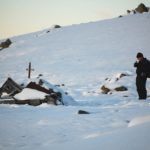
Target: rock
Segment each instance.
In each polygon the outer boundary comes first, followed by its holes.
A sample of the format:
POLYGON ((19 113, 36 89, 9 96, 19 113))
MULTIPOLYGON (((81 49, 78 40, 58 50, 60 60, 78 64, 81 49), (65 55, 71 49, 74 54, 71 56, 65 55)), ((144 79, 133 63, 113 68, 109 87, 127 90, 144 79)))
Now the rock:
POLYGON ((78 113, 79 114, 91 114, 88 112, 83 110, 79 110, 78 113))
POLYGON ((59 25, 54 25, 54 28, 61 28, 61 26, 59 25))
POLYGON ((124 16, 120 15, 119 18, 122 18, 124 16))
POLYGON ((123 73, 121 73, 120 75, 120 79, 121 78, 125 76, 129 76, 127 74, 123 73))
POLYGON ((142 2, 135 10, 140 13, 147 12, 148 12, 148 9, 142 2))
POLYGON ((9 39, 5 40, 7 41, 1 43, 0 46, 2 49, 7 48, 12 44, 11 40, 9 39))
POLYGON ((129 10, 127 10, 127 14, 130 14, 132 12, 129 10))
POLYGON ((121 86, 114 89, 116 91, 127 91, 128 90, 125 86, 121 86))
POLYGON ((111 91, 109 88, 105 87, 105 86, 104 84, 101 88, 103 94, 109 94, 107 93, 111 91))

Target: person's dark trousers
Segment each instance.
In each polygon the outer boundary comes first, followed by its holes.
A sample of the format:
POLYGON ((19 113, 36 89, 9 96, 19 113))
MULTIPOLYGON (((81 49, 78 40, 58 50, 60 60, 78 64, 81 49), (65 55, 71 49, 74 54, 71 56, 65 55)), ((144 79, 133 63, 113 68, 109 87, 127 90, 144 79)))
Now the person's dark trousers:
POLYGON ((146 84, 146 80, 148 79, 144 76, 145 77, 141 76, 137 76, 136 78, 136 82, 137 90, 139 97, 139 99, 146 99, 147 97, 146 84))

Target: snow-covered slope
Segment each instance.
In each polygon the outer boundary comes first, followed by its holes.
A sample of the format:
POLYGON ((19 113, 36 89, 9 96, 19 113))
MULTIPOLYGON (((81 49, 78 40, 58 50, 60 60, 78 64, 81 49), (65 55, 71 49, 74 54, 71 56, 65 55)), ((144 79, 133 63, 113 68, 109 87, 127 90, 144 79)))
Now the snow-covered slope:
MULTIPOLYGON (((49 29, 29 34, 11 38, 13 44, 8 48, 0 51, 0 87, 9 75, 17 82, 21 83, 28 79, 26 69, 29 62, 32 62, 32 66, 35 70, 32 74, 32 78, 36 78, 39 74, 43 74, 43 78, 53 84, 66 85, 62 87, 66 91, 77 101, 77 105, 65 107, 61 106, 55 107, 44 105, 37 107, 11 105, 13 106, 0 105, 0 120, 3 120, 0 124, 0 149, 50 149, 68 149, 78 146, 78 149, 101 149, 109 149, 113 150, 120 149, 139 150, 150 147, 149 143, 143 139, 138 137, 142 133, 137 131, 142 129, 144 135, 141 136, 149 139, 149 132, 150 100, 148 97, 147 101, 138 101, 135 84, 135 68, 133 68, 133 64, 136 59, 135 57, 137 52, 143 52, 146 57, 150 59, 150 46, 149 42, 150 36, 150 13, 131 15, 125 17, 77 25, 74 25, 57 29, 49 29), (101 94, 100 87, 105 84, 112 89, 117 86, 123 85, 127 87, 129 91, 121 92, 112 91, 109 96, 101 94), (81 116, 77 114, 79 109, 88 110, 91 114, 81 116), (122 73, 126 73, 130 76, 121 77, 117 82, 116 78, 122 73), (128 142, 131 146, 134 142, 138 142, 138 146, 124 147, 128 142), (117 143, 120 135, 122 137, 117 146, 117 143), (134 120, 138 120, 139 124, 134 120), (111 79, 106 81, 106 78, 111 79), (126 139, 123 139, 124 134, 126 139), (19 127, 20 132, 17 131, 19 127), (110 148, 108 143, 110 143, 110 148)), ((150 93, 150 82, 148 78, 147 86, 148 96, 150 93)))
POLYGON ((64 27, 59 29, 52 29, 48 34, 46 30, 21 36, 12 38, 13 44, 7 49, 0 51, 0 66, 1 70, 0 75, 0 82, 9 75, 19 80, 21 77, 27 77, 26 68, 30 60, 35 70, 33 74, 36 76, 40 73, 44 75, 52 82, 64 83, 71 84, 69 83, 75 84, 82 83, 86 85, 96 80, 97 81, 101 79, 101 77, 111 75, 119 71, 133 70, 133 64, 137 52, 142 51, 150 59, 150 48, 149 44, 150 34, 150 13, 146 14, 129 16, 108 20, 64 27))

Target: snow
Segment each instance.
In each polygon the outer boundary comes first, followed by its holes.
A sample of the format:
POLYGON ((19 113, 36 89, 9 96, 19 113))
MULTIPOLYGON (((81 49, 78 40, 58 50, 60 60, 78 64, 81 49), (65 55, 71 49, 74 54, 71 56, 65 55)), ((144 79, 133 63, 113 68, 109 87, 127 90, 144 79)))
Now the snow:
POLYGON ((24 88, 21 92, 15 95, 14 98, 18 100, 29 100, 32 99, 30 100, 40 99, 44 99, 47 94, 43 92, 28 88, 24 88))
POLYGON ((150 115, 146 116, 142 117, 144 116, 135 118, 129 123, 128 127, 131 127, 139 125, 145 123, 150 122, 150 115))
POLYGON ((68 107, 60 106, 52 106, 44 104, 40 106, 36 107, 28 106, 21 106, 17 107, 6 105, 0 105, 1 112, 0 117, 2 121, 0 126, 1 131, 0 142, 0 149, 19 149, 24 149, 24 150, 36 148, 37 150, 44 149, 44 150, 51 149, 63 149, 61 150, 70 149, 99 149, 100 147, 105 150, 106 149, 126 149, 133 150, 133 146, 135 146, 136 150, 139 150, 143 148, 147 150, 149 147, 149 122, 142 124, 138 126, 134 126, 129 128, 128 125, 138 116, 148 116, 149 114, 150 101, 140 102, 137 101, 136 103, 131 101, 130 103, 114 105, 103 105, 95 107, 89 106, 66 106, 68 107), (77 112, 80 109, 88 110, 92 114, 86 115, 78 115, 77 112))
MULTIPOLYGON (((150 13, 144 13, 106 20, 102 21, 86 23, 78 25, 74 25, 57 29, 51 29, 51 32, 46 33, 49 29, 29 34, 11 38, 13 44, 8 48, 0 51, 0 87, 9 76, 13 78, 19 84, 28 82, 26 69, 30 61, 35 71, 31 74, 32 80, 37 78, 41 73, 45 82, 44 86, 48 87, 52 86, 56 91, 62 89, 67 106, 53 106, 45 104, 35 107, 26 105, 22 106, 18 105, 0 105, 0 149, 9 150, 20 150, 37 149, 41 150, 55 149, 53 150, 80 149, 95 150, 99 149, 108 150, 142 150, 140 149, 149 150, 150 145, 149 143, 150 137, 149 133, 150 127, 150 97, 145 101, 139 101, 136 90, 135 82, 136 74, 133 65, 137 52, 143 52, 146 57, 150 60, 150 47, 149 43, 150 35, 150 13), (102 94, 100 89, 102 85, 108 86, 112 91, 106 95, 102 94), (120 92, 113 91, 117 86, 124 86, 128 88, 128 91, 120 92), (79 115, 77 110, 84 110, 91 113, 87 115, 79 115), (119 77, 123 73, 127 74, 127 76, 119 77), (66 91, 71 97, 65 96, 66 91), (60 85, 60 89, 54 85, 60 85), (47 81, 52 84, 47 84, 47 81)), ((147 87, 148 97, 150 94, 150 78, 147 81, 147 87)), ((35 93, 27 90, 30 89, 25 89, 25 97, 35 93)), ((40 96, 39 92, 32 96, 40 96)))

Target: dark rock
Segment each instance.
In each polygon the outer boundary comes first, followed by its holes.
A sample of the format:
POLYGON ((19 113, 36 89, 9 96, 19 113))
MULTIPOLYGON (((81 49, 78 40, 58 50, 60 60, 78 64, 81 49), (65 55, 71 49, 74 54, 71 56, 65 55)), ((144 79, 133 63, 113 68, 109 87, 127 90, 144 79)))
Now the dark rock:
POLYGON ((105 86, 104 84, 101 88, 103 94, 109 94, 107 93, 111 91, 109 88, 105 87, 105 86))
POLYGON ((91 114, 88 112, 83 110, 79 110, 78 113, 79 114, 91 114))
POLYGON ((127 14, 130 14, 132 12, 129 10, 127 10, 127 14))
POLYGON ((124 16, 120 15, 119 18, 122 18, 124 16))
POLYGON ((126 123, 130 123, 132 121, 128 120, 125 120, 126 123))
POLYGON ((61 28, 61 26, 59 25, 54 25, 54 28, 61 28))
POLYGON ((137 11, 133 10, 133 14, 136 14, 136 12, 137 11))
POLYGON ((7 41, 1 43, 0 46, 2 49, 7 48, 12 44, 11 40, 9 39, 5 40, 7 41))
POLYGON ((127 76, 129 76, 127 74, 123 73, 121 73, 120 76, 120 78, 127 76))
POLYGON ((121 86, 114 89, 116 91, 127 91, 128 90, 125 86, 121 86))
POLYGON ((135 10, 140 13, 147 12, 148 12, 148 9, 142 2, 135 10))
POLYGON ((38 77, 44 76, 43 75, 43 74, 39 74, 38 77))
POLYGON ((124 95, 123 97, 130 97, 128 95, 124 95))
POLYGON ((66 95, 68 95, 68 92, 65 92, 66 95))

